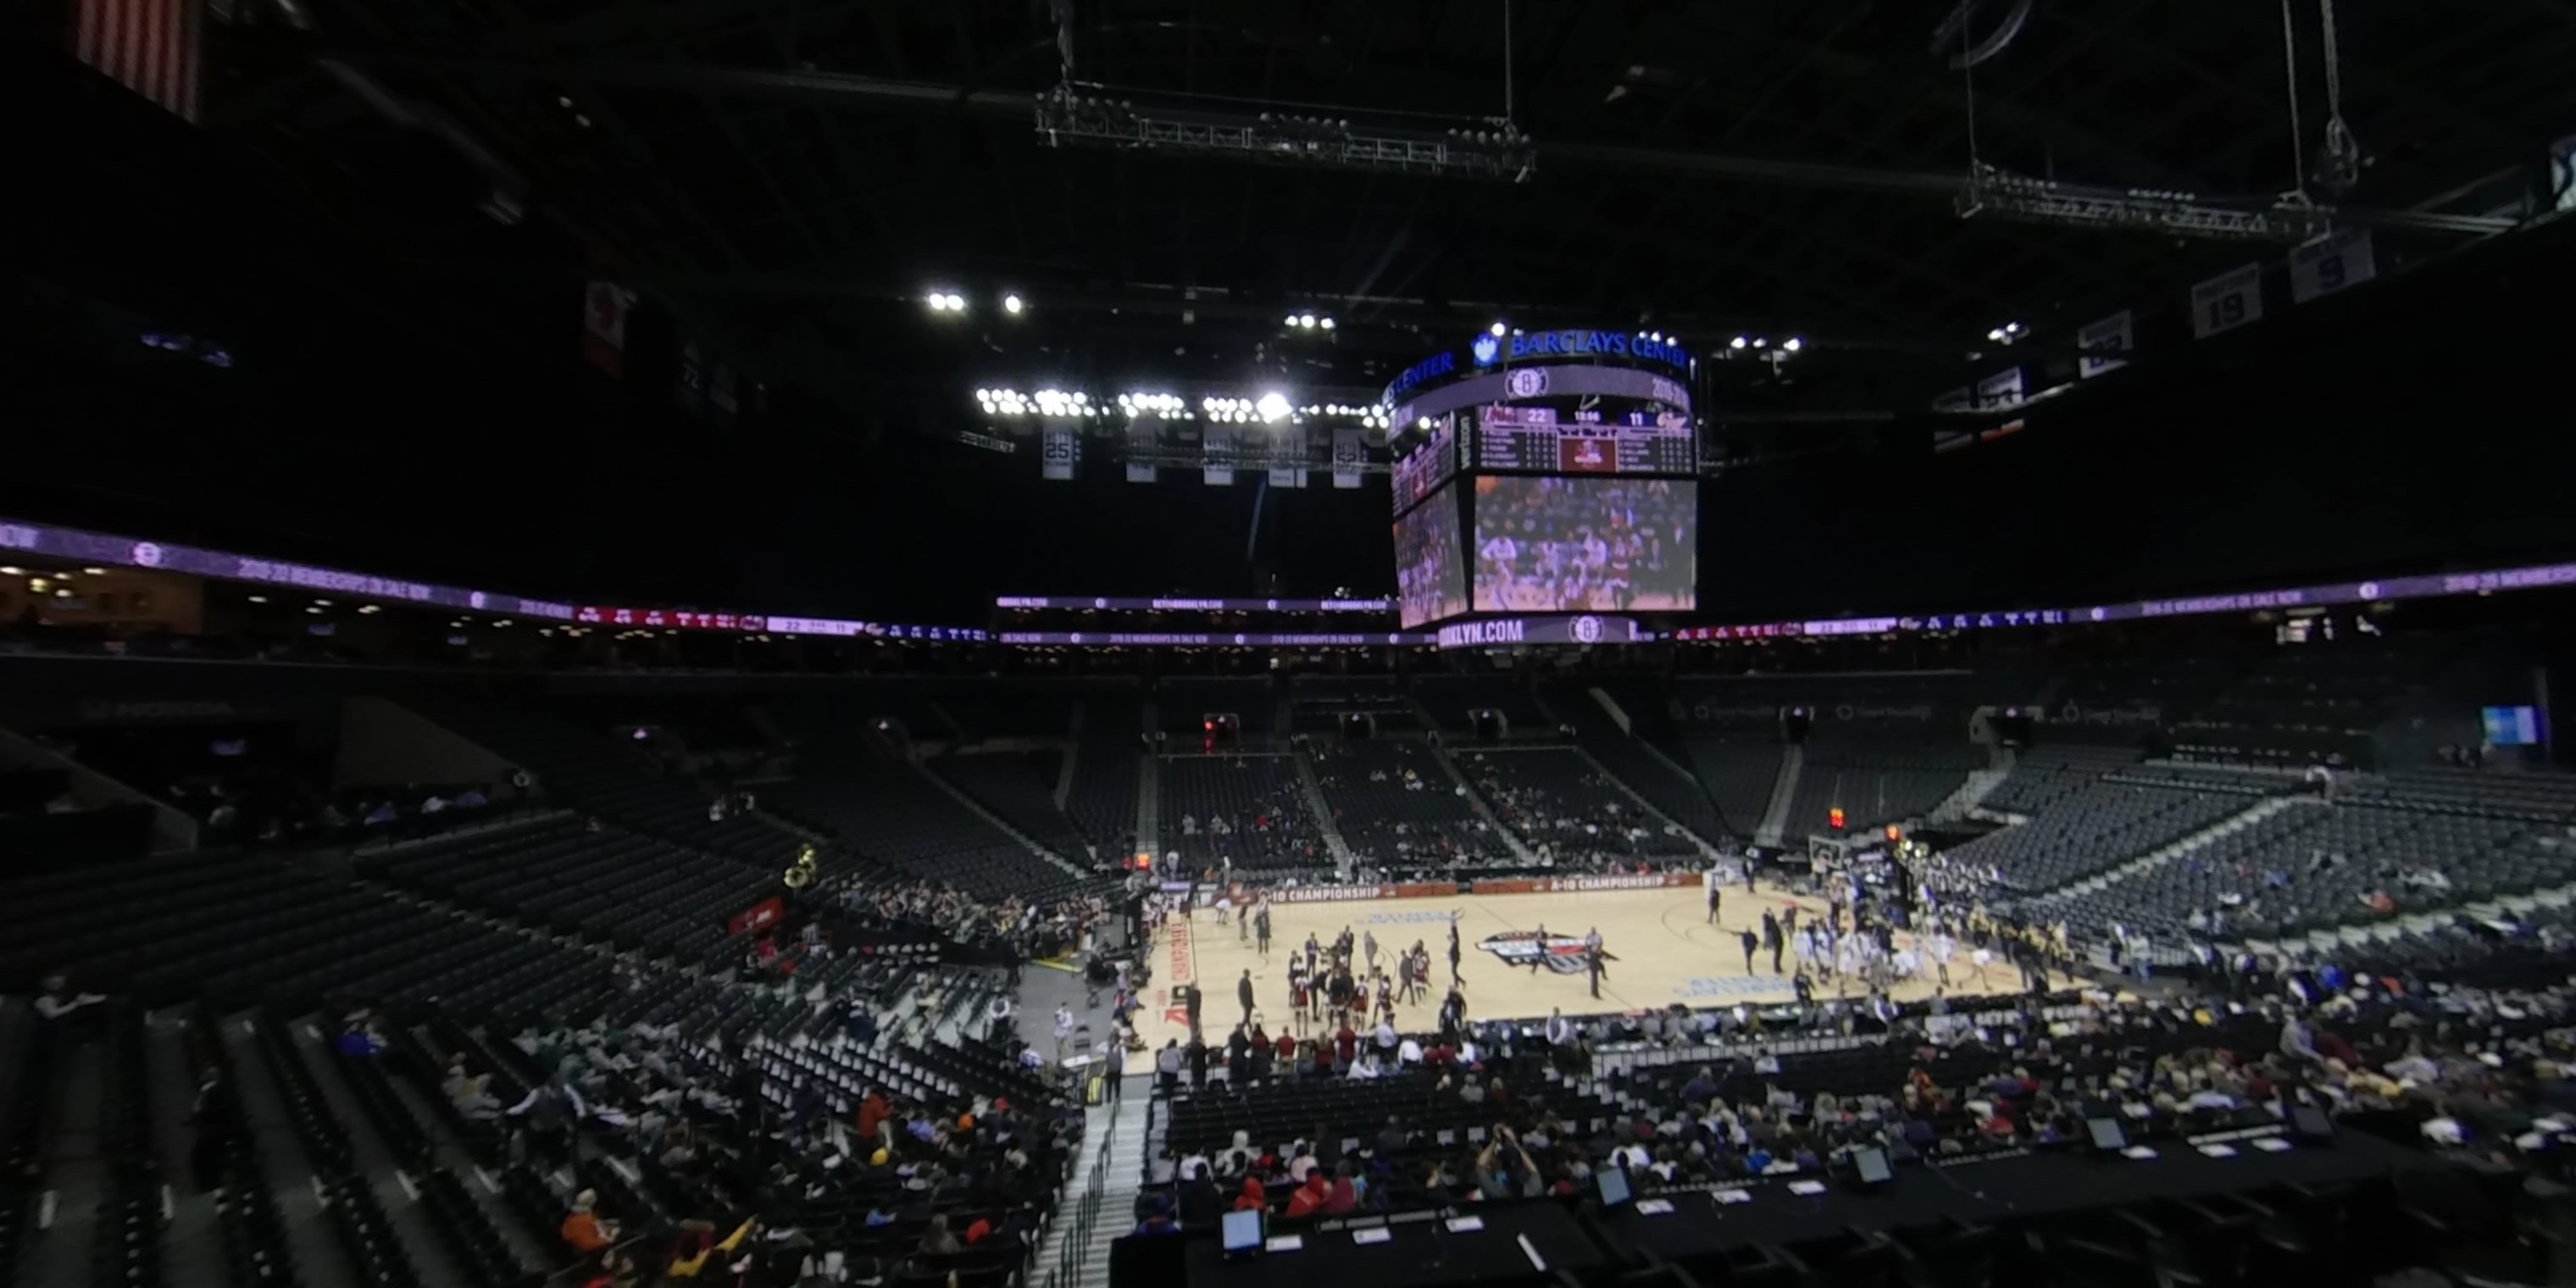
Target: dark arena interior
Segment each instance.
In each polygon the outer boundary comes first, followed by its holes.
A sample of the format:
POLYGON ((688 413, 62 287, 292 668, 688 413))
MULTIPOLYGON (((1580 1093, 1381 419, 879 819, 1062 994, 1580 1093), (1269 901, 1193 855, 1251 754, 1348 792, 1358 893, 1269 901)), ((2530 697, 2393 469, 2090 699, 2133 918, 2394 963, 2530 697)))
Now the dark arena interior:
POLYGON ((0 1288, 814 1288, 2229 1287, 2576 1284, 2576 689, 2576 9, 2564 0, 2153 5, 2136 0, 1282 0, 23 0, 5 12, 16 218, 0 421, 0 1288))

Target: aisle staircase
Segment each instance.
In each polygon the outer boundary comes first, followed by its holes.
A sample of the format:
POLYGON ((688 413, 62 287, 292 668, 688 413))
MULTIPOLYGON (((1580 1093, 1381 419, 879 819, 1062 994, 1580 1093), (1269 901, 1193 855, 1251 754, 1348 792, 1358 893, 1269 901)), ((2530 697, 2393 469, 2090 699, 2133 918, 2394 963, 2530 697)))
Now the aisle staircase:
POLYGON ((1058 811, 1066 810, 1075 776, 1081 745, 1088 704, 1077 699, 1073 704, 1058 777, 1052 792, 1052 801, 1058 811))
POLYGON ((2215 823, 2113 867, 2045 892, 2051 898, 2084 896, 2131 875, 2147 871, 2292 808, 2325 808, 2324 802, 2315 797, 2299 796, 2264 797, 2249 807, 2215 823))
MULTIPOLYGON (((1164 850, 1159 829, 1159 756, 1148 751, 1140 755, 1134 833, 1141 847, 1151 852, 1159 862, 1164 850)), ((1156 704, 1149 697, 1142 705, 1141 730, 1149 735, 1158 728, 1156 704)))
POLYGON ((1715 860, 1719 853, 1708 840, 1680 824, 1662 811, 1631 785, 1614 773, 1587 749, 1577 746, 1576 753, 1590 768, 1628 797, 1638 811, 1658 827, 1689 838, 1704 859, 1715 860))
POLYGON ((1535 865, 1537 857, 1521 837, 1503 822, 1483 796, 1460 770, 1445 743, 1434 741, 1428 744, 1435 760, 1441 765, 1455 786, 1470 804, 1473 812, 1487 825, 1491 834, 1500 838, 1516 862, 1525 865, 1535 865))
POLYGON ((2002 763, 1970 771, 1963 783, 1930 811, 1926 820, 1933 823, 1953 822, 1970 817, 1973 811, 1980 807, 1987 796, 2009 776, 2014 765, 2013 753, 2006 749, 1998 749, 1998 758, 2002 763))
POLYGON ((1340 872, 1346 879, 1352 874, 1355 858, 1335 821, 1330 804, 1323 792, 1310 759, 1300 746, 1288 752, 1296 768, 1303 798, 1340 872))
POLYGON ((1783 747, 1781 765, 1762 819, 1756 830, 1756 842, 1768 846, 1781 846, 1803 768, 1803 747, 1794 744, 1783 747))
POLYGON ((1142 1178, 1151 1102, 1152 1074, 1128 1076, 1125 1096, 1088 1110, 1083 1168, 1068 1182, 1066 1202, 1040 1241, 1033 1264, 1043 1272, 1043 1288, 1105 1288, 1109 1278, 1110 1244, 1132 1230, 1134 1203, 1142 1178))
POLYGON ((1044 846, 988 809, 969 794, 919 760, 907 762, 914 771, 989 826, 1006 836, 1034 856, 1077 878, 1089 875, 1084 869, 1044 846))

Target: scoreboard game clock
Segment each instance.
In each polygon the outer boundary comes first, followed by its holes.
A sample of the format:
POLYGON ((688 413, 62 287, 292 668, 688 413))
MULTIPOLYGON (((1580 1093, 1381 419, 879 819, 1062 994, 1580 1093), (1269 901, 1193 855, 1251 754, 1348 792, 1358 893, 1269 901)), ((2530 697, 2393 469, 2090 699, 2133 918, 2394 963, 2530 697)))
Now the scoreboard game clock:
POLYGON ((1480 470, 1574 474, 1695 475, 1697 432, 1687 416, 1671 412, 1637 410, 1615 413, 1584 409, 1562 417, 1556 408, 1544 406, 1492 406, 1478 410, 1474 466, 1480 470))

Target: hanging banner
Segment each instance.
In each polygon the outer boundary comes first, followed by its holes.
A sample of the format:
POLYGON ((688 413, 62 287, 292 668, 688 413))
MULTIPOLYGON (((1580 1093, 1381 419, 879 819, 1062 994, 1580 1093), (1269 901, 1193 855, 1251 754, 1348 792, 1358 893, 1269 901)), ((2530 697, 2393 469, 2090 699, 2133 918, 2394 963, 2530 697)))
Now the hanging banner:
POLYGON ((1210 425, 1203 432, 1203 482, 1207 485, 1226 486, 1234 483, 1234 446, 1231 428, 1210 425))
POLYGON ((2122 310, 2083 326, 2077 333, 2077 348, 2081 354, 2078 365, 2079 378, 2092 378, 2127 365, 2128 359, 2125 355, 2134 349, 2134 321, 2132 311, 2122 310))
POLYGON ((2288 261, 2290 285, 2294 302, 2303 304, 2372 279, 2376 275, 2371 235, 2367 228, 2341 229, 2294 249, 2288 261))
POLYGON ((1273 467, 1268 472, 1271 486, 1275 488, 1302 488, 1305 483, 1306 472, 1301 468, 1283 468, 1273 467))
MULTIPOLYGON (((61 9, 69 11, 71 48, 75 56, 122 85, 193 124, 197 120, 202 62, 203 5, 196 0, 77 0, 61 9)), ((224 19, 231 19, 230 6, 222 6, 224 19)))
POLYGON ((683 408, 692 412, 702 411, 704 402, 706 367, 698 342, 691 337, 682 342, 676 378, 676 398, 683 408))
POLYGON ((731 424, 738 409, 736 389, 736 374, 729 364, 719 362, 713 368, 708 381, 708 402, 718 424, 731 424))
POLYGON ((1150 484, 1157 481, 1158 469, 1150 459, 1160 448, 1162 420, 1158 417, 1140 417, 1130 424, 1128 450, 1131 458, 1126 465, 1126 476, 1128 482, 1150 484), (1148 458, 1140 461, 1138 457, 1148 458))
POLYGON ((610 282, 593 280, 586 287, 582 352, 585 360, 612 376, 621 375, 628 317, 637 300, 635 293, 610 282))
POLYGON ((2025 397, 2024 374, 2022 368, 2016 366, 1981 379, 1976 386, 1976 405, 1981 411, 2007 410, 2021 405, 2025 397))
POLYGON ((2262 315, 2261 268, 2259 264, 2249 264, 2195 284, 2190 293, 2193 330, 2196 338, 2205 339, 2260 320, 2262 315))
POLYGON ((1355 489, 1362 486, 1363 468, 1367 460, 1365 433, 1358 429, 1335 429, 1333 433, 1333 473, 1332 486, 1337 489, 1355 489))
POLYGON ((1080 449, 1079 435, 1072 421, 1049 421, 1043 425, 1041 433, 1041 472, 1043 480, 1068 481, 1073 479, 1080 449))

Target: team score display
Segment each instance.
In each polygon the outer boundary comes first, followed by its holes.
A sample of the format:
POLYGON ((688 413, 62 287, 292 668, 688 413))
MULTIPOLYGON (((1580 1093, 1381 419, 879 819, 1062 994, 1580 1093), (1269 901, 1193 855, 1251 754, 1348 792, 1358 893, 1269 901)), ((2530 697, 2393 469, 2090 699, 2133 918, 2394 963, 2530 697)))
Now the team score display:
POLYGON ((1693 474, 1696 469, 1696 433, 1686 417, 1671 413, 1624 412, 1617 422, 1599 421, 1558 422, 1556 409, 1540 407, 1489 407, 1481 412, 1476 454, 1479 468, 1491 470, 1584 474, 1693 474))

